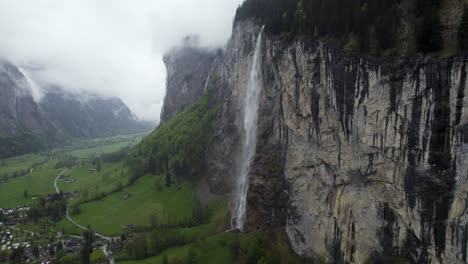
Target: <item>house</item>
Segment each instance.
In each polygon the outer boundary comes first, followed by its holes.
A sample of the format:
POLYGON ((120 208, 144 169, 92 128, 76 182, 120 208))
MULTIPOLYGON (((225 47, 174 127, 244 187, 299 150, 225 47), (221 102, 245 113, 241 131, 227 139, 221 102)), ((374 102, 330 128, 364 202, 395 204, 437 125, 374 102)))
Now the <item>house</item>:
POLYGON ((91 247, 95 250, 101 248, 104 244, 102 241, 98 240, 94 242, 91 244, 91 247))
POLYGON ((111 243, 109 244, 107 250, 108 248, 108 251, 112 254, 114 254, 120 251, 122 247, 121 243, 119 242, 115 242, 117 243, 111 243))
POLYGON ((21 219, 17 217, 12 217, 8 219, 6 223, 7 226, 14 226, 21 223, 21 219))
POLYGON ((124 229, 125 231, 130 232, 134 230, 135 229, 135 225, 131 224, 129 225, 127 225, 124 229))
POLYGON ((46 201, 49 202, 53 202, 57 200, 60 200, 61 196, 60 198, 60 194, 54 193, 50 194, 47 194, 47 196, 46 201))

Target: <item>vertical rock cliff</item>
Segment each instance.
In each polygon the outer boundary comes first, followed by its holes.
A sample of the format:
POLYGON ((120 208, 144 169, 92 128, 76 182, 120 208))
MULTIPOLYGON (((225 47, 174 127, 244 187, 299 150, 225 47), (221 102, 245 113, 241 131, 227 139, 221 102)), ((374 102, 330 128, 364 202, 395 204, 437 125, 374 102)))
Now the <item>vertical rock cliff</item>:
POLYGON ((16 154, 21 154, 40 150, 46 147, 48 138, 53 136, 52 127, 35 101, 32 95, 32 89, 25 75, 14 65, 6 61, 0 60, 0 158, 4 158, 16 154))
POLYGON ((215 51, 204 50, 189 42, 180 47, 174 49, 163 57, 166 66, 167 74, 167 88, 161 115, 161 123, 165 122, 175 115, 180 110, 179 106, 189 106, 195 103, 199 97, 203 95, 210 73, 212 64, 216 56, 215 51))
MULTIPOLYGON (((419 56, 376 60, 370 57, 347 56, 318 42, 299 39, 287 42, 265 34, 262 51, 262 89, 259 113, 256 153, 251 170, 246 229, 284 228, 295 251, 304 256, 324 256, 334 263, 362 263, 372 255, 402 256, 423 263, 467 263, 468 227, 468 99, 468 57, 460 56, 445 59, 419 56)), ((190 63, 166 59, 168 70, 168 87, 162 120, 169 118, 179 107, 190 104, 203 94, 208 94, 211 105, 220 107, 213 128, 213 136, 206 155, 208 172, 207 180, 213 192, 224 192, 231 189, 236 176, 241 132, 243 101, 255 43, 260 27, 249 22, 235 24, 232 37, 223 53, 215 57, 209 53, 202 56, 209 67, 190 67, 190 63), (197 88, 191 88, 181 72, 183 68, 198 80, 197 88), (193 93, 190 100, 177 100, 184 93, 193 93), (208 80, 201 90, 201 80, 208 80)))

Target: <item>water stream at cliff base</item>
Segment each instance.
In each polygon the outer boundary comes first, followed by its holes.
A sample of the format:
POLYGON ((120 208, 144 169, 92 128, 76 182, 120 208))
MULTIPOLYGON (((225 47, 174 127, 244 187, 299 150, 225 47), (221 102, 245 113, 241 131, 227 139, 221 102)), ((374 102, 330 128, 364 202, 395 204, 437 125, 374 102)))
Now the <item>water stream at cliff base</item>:
POLYGON ((249 186, 249 173, 252 160, 255 154, 257 139, 257 126, 259 102, 260 95, 262 87, 261 78, 261 46, 263 26, 258 36, 253 57, 244 100, 243 125, 242 145, 241 156, 240 156, 236 189, 234 195, 234 208, 231 220, 231 227, 235 230, 243 231, 246 212, 247 200, 247 194, 249 186))

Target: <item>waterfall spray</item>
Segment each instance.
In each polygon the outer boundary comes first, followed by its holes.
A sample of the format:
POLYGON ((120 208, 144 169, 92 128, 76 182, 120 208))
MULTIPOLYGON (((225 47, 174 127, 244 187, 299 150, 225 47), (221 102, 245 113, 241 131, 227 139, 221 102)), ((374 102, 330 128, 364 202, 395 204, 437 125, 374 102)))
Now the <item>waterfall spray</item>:
POLYGON ((231 220, 231 227, 240 231, 243 231, 247 202, 247 194, 249 186, 249 173, 252 160, 255 154, 257 139, 257 127, 259 100, 262 86, 261 79, 261 58, 262 34, 264 27, 262 27, 258 36, 252 61, 244 102, 243 125, 242 150, 239 165, 237 184, 234 196, 234 209, 231 220))

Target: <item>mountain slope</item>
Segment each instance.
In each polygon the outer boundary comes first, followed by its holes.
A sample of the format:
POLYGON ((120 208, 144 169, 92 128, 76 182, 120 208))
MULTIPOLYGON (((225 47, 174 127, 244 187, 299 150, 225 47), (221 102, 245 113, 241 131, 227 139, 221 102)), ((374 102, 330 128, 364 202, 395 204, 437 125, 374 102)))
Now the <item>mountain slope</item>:
POLYGON ((53 137, 53 130, 51 125, 33 98, 30 85, 25 77, 15 65, 5 61, 1 61, 0 66, 0 158, 16 154, 20 154, 39 150, 47 147, 49 143, 49 139, 53 137))
POLYGON ((138 120, 126 105, 119 99, 114 97, 108 98, 83 94, 76 95, 68 93, 58 88, 48 89, 39 104, 33 97, 31 80, 15 65, 6 61, 0 61, 0 158, 21 154, 40 151, 66 143, 71 138, 87 138, 102 137, 146 131, 150 129, 153 125, 138 120))
POLYGON ((125 134, 143 131, 149 128, 148 124, 139 121, 125 104, 119 98, 107 98, 84 94, 80 94, 76 95, 65 92, 57 88, 48 91, 40 102, 40 106, 44 111, 52 123, 61 130, 64 134, 79 138, 85 138, 102 137, 120 134, 125 134))

